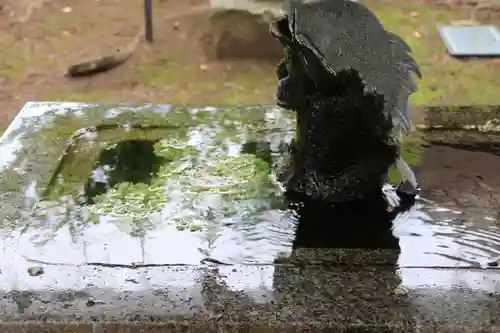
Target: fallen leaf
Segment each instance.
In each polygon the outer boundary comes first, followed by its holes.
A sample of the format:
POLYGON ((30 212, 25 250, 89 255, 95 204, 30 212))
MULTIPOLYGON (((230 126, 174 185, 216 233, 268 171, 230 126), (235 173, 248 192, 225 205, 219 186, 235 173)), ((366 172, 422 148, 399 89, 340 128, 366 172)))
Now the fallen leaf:
POLYGON ((44 272, 44 271, 43 267, 32 267, 28 268, 28 274, 33 277, 42 275, 44 272))
POLYGON ((92 299, 88 299, 86 303, 87 308, 88 307, 92 307, 98 304, 105 304, 104 302, 92 299))
POLYGON ((72 10, 72 8, 70 7, 64 7, 63 9, 62 7, 62 12, 67 13, 71 12, 72 10))
POLYGON ((201 64, 200 66, 200 70, 205 71, 207 71, 209 69, 208 65, 204 64, 201 64))
POLYGON ((413 34, 414 37, 419 39, 422 38, 422 34, 417 31, 416 30, 413 34))
POLYGON ((403 286, 399 286, 394 289, 394 294, 397 296, 408 296, 408 289, 403 286))
POLYGON ((410 17, 416 17, 420 16, 420 13, 416 11, 413 11, 409 13, 410 17))

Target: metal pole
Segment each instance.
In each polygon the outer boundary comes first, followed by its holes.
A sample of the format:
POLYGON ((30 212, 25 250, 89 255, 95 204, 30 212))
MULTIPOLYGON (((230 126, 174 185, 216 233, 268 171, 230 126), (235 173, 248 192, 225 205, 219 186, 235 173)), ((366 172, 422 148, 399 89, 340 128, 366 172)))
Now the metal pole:
POLYGON ((144 7, 145 13, 144 11, 145 17, 145 37, 146 41, 151 42, 153 42, 153 35, 152 14, 152 0, 144 0, 144 7))

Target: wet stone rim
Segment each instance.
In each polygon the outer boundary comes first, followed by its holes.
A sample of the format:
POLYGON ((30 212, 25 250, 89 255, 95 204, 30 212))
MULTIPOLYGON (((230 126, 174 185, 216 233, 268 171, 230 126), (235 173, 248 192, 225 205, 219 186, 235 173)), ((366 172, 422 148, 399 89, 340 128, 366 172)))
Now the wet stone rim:
POLYGON ((500 133, 500 105, 478 105, 476 106, 428 106, 424 108, 425 118, 423 124, 417 124, 417 129, 422 130, 449 130, 472 131, 487 133, 500 133))

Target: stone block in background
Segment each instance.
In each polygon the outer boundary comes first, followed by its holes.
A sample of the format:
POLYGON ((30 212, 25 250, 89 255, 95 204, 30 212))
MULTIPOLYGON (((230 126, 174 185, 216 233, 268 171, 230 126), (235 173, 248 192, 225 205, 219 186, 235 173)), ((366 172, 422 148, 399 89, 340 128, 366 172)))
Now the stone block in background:
POLYGON ((272 62, 278 62, 281 58, 283 54, 282 48, 278 41, 271 36, 269 32, 269 23, 282 15, 281 2, 265 2, 258 3, 253 1, 243 0, 211 0, 210 4, 212 9, 209 19, 209 27, 203 35, 201 39, 205 55, 210 60, 235 59, 253 59, 268 60, 272 62))
POLYGON ((278 41, 269 35, 269 23, 283 15, 282 8, 283 0, 210 0, 210 6, 212 9, 209 19, 209 27, 201 38, 202 45, 205 55, 209 60, 236 59, 253 59, 268 60, 272 62, 278 62, 281 58, 283 54, 282 48, 278 41))

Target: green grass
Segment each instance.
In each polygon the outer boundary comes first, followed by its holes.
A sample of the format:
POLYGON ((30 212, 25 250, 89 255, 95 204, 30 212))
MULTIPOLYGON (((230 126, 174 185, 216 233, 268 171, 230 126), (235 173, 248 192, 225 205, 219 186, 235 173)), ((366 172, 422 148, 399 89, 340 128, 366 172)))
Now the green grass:
POLYGON ((135 77, 138 76, 144 84, 155 87, 163 87, 171 85, 177 82, 185 76, 185 71, 183 71, 183 65, 171 61, 166 62, 142 62, 137 66, 136 70, 131 73, 131 76, 135 77))
POLYGON ((437 33, 437 26, 443 24, 449 24, 454 20, 460 19, 453 11, 435 9, 424 4, 417 4, 405 1, 394 1, 393 5, 387 5, 375 0, 365 0, 366 5, 373 10, 388 30, 396 33, 405 39, 412 48, 414 57, 421 66, 423 76, 419 86, 420 91, 412 96, 410 100, 414 105, 445 104, 455 105, 464 104, 500 104, 500 94, 498 93, 500 85, 500 75, 498 75, 498 67, 486 60, 462 61, 453 58, 446 55, 446 50, 437 33), (409 12, 418 12, 419 16, 411 17, 409 12), (414 32, 420 33, 422 38, 415 37, 414 32))
MULTIPOLYGON (((416 106, 431 105, 461 105, 496 104, 500 103, 500 95, 497 90, 500 85, 500 76, 489 60, 461 61, 448 56, 445 48, 437 33, 437 26, 441 24, 449 24, 454 20, 460 19, 454 11, 442 10, 401 0, 389 4, 374 0, 365 0, 366 5, 373 10, 388 30, 396 33, 406 40, 413 50, 413 55, 422 68, 423 77, 419 84, 419 91, 411 96, 410 102, 416 106), (411 17, 410 12, 418 12, 419 16, 411 17)), ((203 72, 196 66, 184 64, 182 57, 161 61, 144 60, 130 74, 147 86, 165 88, 172 92, 168 99, 173 103, 195 101, 199 103, 236 104, 243 103, 247 104, 274 103, 273 93, 275 86, 274 68, 263 64, 261 68, 249 70, 234 70, 230 73, 223 73, 220 68, 203 72)))
POLYGON ((222 67, 211 68, 205 72, 201 70, 196 66, 183 64, 181 59, 166 62, 162 61, 157 62, 151 61, 142 62, 129 74, 131 79, 138 78, 142 85, 154 88, 160 88, 167 93, 169 103, 187 103, 193 105, 203 104, 220 105, 253 104, 275 104, 274 92, 276 84, 275 67, 267 63, 253 64, 233 64, 233 70, 227 71, 222 67))

